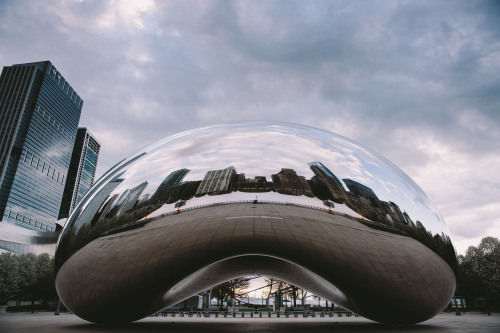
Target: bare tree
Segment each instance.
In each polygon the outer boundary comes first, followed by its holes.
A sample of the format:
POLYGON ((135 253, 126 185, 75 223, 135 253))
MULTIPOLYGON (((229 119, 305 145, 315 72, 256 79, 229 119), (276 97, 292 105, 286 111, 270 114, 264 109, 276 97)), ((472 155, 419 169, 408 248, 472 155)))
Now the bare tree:
POLYGON ((237 293, 244 289, 249 287, 250 285, 249 279, 245 277, 241 277, 243 278, 238 278, 227 281, 216 286, 212 288, 212 295, 214 295, 217 300, 218 306, 222 306, 224 299, 236 298, 237 293))

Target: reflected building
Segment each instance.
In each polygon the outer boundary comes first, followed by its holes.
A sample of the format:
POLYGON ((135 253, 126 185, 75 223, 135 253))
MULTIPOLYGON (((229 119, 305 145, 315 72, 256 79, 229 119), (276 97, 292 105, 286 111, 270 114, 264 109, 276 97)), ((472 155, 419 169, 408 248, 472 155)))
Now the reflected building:
POLYGON ((355 194, 375 201, 379 201, 378 197, 376 195, 371 188, 353 180, 349 179, 343 179, 344 184, 346 185, 350 192, 355 194))
MULTIPOLYGON (((101 208, 99 210, 99 214, 96 214, 95 217, 100 218, 110 218, 112 214, 110 214, 111 209, 115 207, 115 205, 114 204, 119 195, 117 194, 113 194, 110 198, 105 201, 107 201, 105 205, 101 208)), ((117 187, 119 184, 120 180, 115 182, 115 186, 112 187, 117 187)), ((94 221, 98 220, 94 218, 94 221)))
POLYGON ((191 171, 184 168, 175 171, 169 174, 161 183, 156 191, 151 198, 151 201, 156 202, 162 203, 166 202, 171 203, 177 201, 181 197, 181 193, 184 187, 182 186, 184 177, 191 171))
POLYGON ((150 195, 148 194, 143 194, 145 195, 141 195, 138 200, 137 204, 140 205, 148 201, 150 195))
POLYGON ((286 168, 282 168, 280 172, 271 176, 274 184, 275 190, 279 193, 298 196, 303 195, 311 197, 313 196, 313 193, 308 182, 307 181, 304 176, 298 176, 295 170, 286 168))
POLYGON ((208 171, 202 181, 195 195, 200 196, 207 194, 213 194, 224 193, 228 192, 231 180, 234 175, 237 174, 234 166, 230 166, 224 169, 208 171))
POLYGON ((320 162, 312 162, 308 164, 315 175, 313 178, 313 182, 327 188, 330 195, 330 199, 336 202, 341 203, 345 202, 348 200, 346 196, 345 191, 339 179, 325 166, 320 162))
POLYGON ((416 225, 412 220, 407 212, 405 212, 402 214, 404 218, 404 220, 408 226, 413 227, 413 228, 417 226, 416 225))
POLYGON ((384 209, 386 216, 390 217, 387 219, 391 221, 397 221, 403 223, 405 220, 401 211, 398 205, 393 202, 389 201, 390 202, 381 202, 382 206, 386 209, 384 209))
POLYGON ((107 205, 103 205, 103 202, 105 202, 113 191, 115 189, 120 185, 123 180, 120 178, 121 174, 119 174, 102 188, 96 195, 99 200, 94 201, 84 209, 76 212, 75 217, 82 220, 87 220, 95 222, 96 220, 102 213, 106 208, 107 205))
POLYGON ((96 170, 100 147, 99 143, 93 135, 85 127, 78 128, 72 154, 66 183, 59 213, 58 219, 67 218, 76 205, 87 192, 93 184, 96 170))
POLYGON ((276 191, 275 184, 271 181, 267 181, 267 178, 264 176, 256 176, 252 179, 248 178, 245 178, 245 174, 237 174, 233 179, 231 186, 231 191, 252 192, 265 192, 276 191))
POLYGON ((190 170, 184 168, 175 171, 168 175, 160 185, 157 190, 155 194, 155 195, 159 195, 162 196, 161 193, 173 186, 179 185, 187 174, 188 174, 190 170))
POLYGON ((138 202, 138 200, 142 193, 148 185, 147 181, 144 182, 138 185, 133 188, 126 191, 126 195, 120 203, 120 206, 118 210, 117 215, 119 215, 128 211, 132 209, 138 202))

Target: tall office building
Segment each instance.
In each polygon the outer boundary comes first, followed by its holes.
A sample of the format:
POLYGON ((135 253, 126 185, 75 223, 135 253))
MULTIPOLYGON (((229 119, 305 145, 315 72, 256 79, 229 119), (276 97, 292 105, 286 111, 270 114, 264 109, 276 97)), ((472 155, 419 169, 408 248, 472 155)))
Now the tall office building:
POLYGON ((68 217, 76 205, 87 192, 94 183, 96 169, 100 147, 99 143, 96 139, 87 129, 82 127, 78 129, 74 145, 66 183, 59 213, 59 219, 68 217))
POLYGON ((342 185, 339 179, 325 166, 320 162, 309 162, 308 164, 315 175, 312 179, 323 183, 327 187, 332 199, 337 202, 344 202, 348 201, 345 190, 342 185))
POLYGON ((228 191, 230 185, 231 177, 236 174, 236 170, 234 166, 230 166, 226 168, 219 170, 212 170, 207 172, 198 189, 195 196, 202 196, 206 194, 219 194, 224 193, 228 191))
POLYGON ((376 195, 372 189, 367 186, 360 183, 356 181, 349 179, 343 179, 344 184, 348 187, 349 191, 353 193, 358 195, 363 196, 366 198, 376 200, 374 201, 379 201, 378 197, 376 195))
POLYGON ((48 231, 55 230, 55 222, 58 218, 63 193, 82 107, 83 101, 56 68, 48 61, 5 66, 0 77, 0 218, 2 223, 10 223, 30 229, 48 231))

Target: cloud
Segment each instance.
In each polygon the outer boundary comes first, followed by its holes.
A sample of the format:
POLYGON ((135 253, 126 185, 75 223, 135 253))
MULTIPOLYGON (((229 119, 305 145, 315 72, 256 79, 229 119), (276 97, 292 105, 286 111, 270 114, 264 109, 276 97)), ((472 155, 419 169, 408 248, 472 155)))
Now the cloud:
MULTIPOLYGON (((7 1, 0 2, 0 64, 4 65, 49 59, 53 62, 85 101, 80 124, 89 128, 103 144, 97 173, 102 174, 106 169, 136 150, 161 138, 187 129, 235 120, 269 120, 295 122, 336 132, 359 142, 381 153, 403 169, 422 186, 443 213, 457 239, 467 239, 467 219, 458 217, 458 212, 481 216, 482 235, 486 236, 498 222, 492 217, 500 214, 492 199, 500 197, 499 182, 493 167, 500 152, 500 101, 498 94, 500 83, 500 7, 497 2, 391 1, 356 2, 348 1, 105 1, 7 1)), ((470 241, 476 241, 481 229, 470 226, 470 241)))

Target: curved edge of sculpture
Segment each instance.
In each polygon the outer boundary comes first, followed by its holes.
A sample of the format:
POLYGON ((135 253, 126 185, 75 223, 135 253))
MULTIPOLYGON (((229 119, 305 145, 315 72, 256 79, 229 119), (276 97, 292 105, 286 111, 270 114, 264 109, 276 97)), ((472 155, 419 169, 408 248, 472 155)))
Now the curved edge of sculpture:
POLYGON ((372 320, 387 323, 416 323, 430 318, 446 307, 455 289, 455 252, 442 219, 416 184, 389 162, 363 147, 330 133, 290 124, 256 122, 224 125, 182 133, 166 139, 114 167, 99 180, 71 215, 60 237, 56 254, 56 286, 62 302, 77 315, 92 322, 113 323, 137 320, 232 278, 248 275, 259 275, 275 277, 303 288, 372 320), (291 146, 300 153, 288 152, 291 146))

